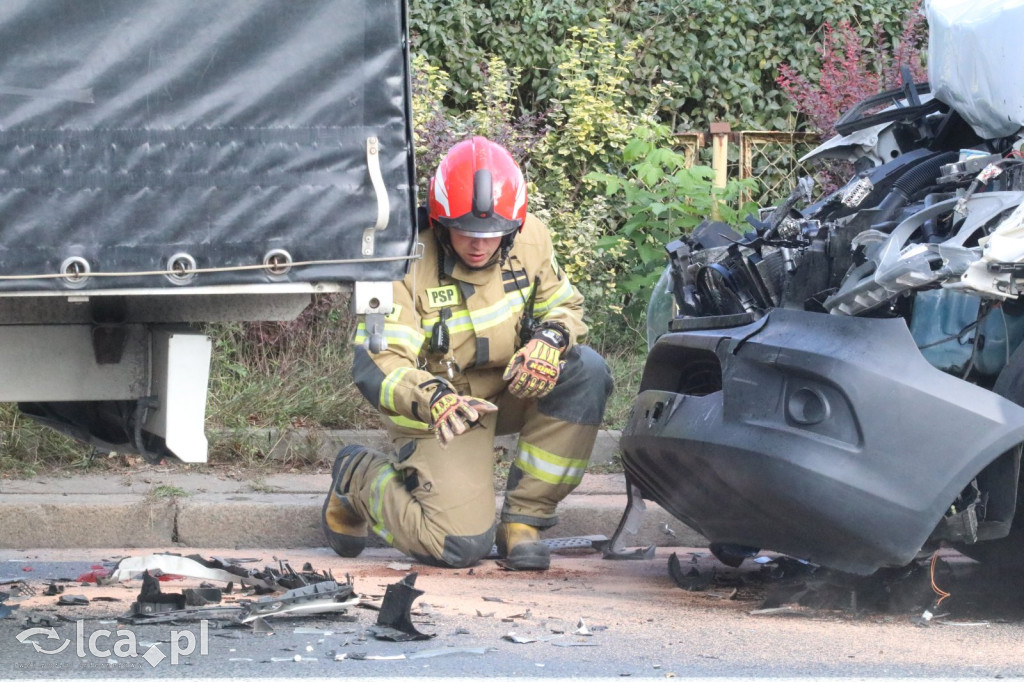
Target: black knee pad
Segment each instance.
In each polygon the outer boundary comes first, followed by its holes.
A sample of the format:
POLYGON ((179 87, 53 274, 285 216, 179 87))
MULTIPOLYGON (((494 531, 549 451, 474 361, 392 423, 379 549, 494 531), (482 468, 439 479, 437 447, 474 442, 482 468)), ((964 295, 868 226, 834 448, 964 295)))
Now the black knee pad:
POLYGON ((565 363, 556 385, 548 395, 538 401, 538 410, 544 415, 575 424, 599 425, 602 421, 608 397, 612 392, 614 384, 609 367, 602 357, 589 346, 577 345, 568 351, 563 358, 565 363))
POLYGON ((449 568, 463 568, 471 566, 489 554, 494 544, 496 527, 493 523, 490 528, 482 534, 474 536, 446 536, 444 546, 440 557, 427 556, 427 557, 416 555, 415 558, 425 564, 449 568))

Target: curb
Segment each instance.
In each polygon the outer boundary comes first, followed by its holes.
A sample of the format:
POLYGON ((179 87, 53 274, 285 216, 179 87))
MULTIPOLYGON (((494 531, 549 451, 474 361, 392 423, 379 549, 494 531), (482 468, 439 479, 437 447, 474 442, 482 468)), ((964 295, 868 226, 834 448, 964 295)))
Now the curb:
MULTIPOLYGON (((275 474, 250 480, 203 470, 200 464, 184 468, 148 466, 122 474, 40 477, 23 480, 0 480, 0 548, 145 548, 162 547, 203 548, 301 548, 323 546, 320 518, 323 500, 331 481, 328 473, 275 474)), ((612 536, 626 507, 625 475, 588 472, 579 487, 559 505, 559 524, 543 534, 550 538, 598 535, 612 536)), ((282 431, 268 429, 211 434, 211 438, 245 439, 280 458, 297 458, 329 467, 338 449, 348 444, 359 443, 387 451, 389 444, 384 431, 295 429, 282 431)), ((651 502, 636 534, 622 536, 628 546, 706 546, 708 541, 651 502)), ((618 452, 619 431, 599 431, 590 464, 600 466, 613 462, 618 452)), ((495 446, 511 454, 516 446, 515 435, 496 438, 495 446)), ((384 542, 371 535, 370 547, 385 547, 384 542)), ((495 498, 496 514, 504 498, 500 492, 495 498)))

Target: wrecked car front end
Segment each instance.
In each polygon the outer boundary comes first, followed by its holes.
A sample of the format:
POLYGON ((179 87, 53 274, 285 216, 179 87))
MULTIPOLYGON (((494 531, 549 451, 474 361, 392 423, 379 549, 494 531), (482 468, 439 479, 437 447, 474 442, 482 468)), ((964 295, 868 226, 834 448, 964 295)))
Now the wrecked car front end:
MULTIPOLYGON (((881 112, 859 107, 837 124, 840 134, 817 153, 854 160, 855 175, 840 189, 813 203, 804 180, 782 204, 764 211, 745 235, 713 222, 669 246, 669 263, 650 308, 673 311, 669 318, 651 323, 657 335, 621 445, 630 491, 655 502, 706 537, 719 558, 732 561, 757 548, 771 549, 855 574, 908 563, 919 553, 947 541, 973 555, 998 556, 1024 564, 1024 514, 1019 503, 1021 446, 1024 436, 1024 162, 1019 134, 996 138, 984 116, 998 105, 962 112, 951 106, 958 81, 942 57, 932 56, 933 85, 908 83, 876 100, 900 103, 881 112)), ((935 1, 929 8, 933 45, 953 30, 935 1)), ((978 31, 1004 31, 1002 16, 974 27, 978 31)))
POLYGON ((943 515, 977 473, 998 459, 1009 481, 1019 468, 1020 456, 1016 444, 1024 440, 1024 410, 1006 399, 937 370, 925 361, 902 320, 840 317, 778 308, 755 322, 733 328, 665 334, 650 352, 641 390, 622 438, 626 473, 649 498, 717 544, 764 547, 855 573, 868 573, 881 566, 908 564, 931 536, 970 543, 1007 532, 1014 510, 1012 494, 989 498, 984 521, 978 522, 979 499, 969 500, 955 514, 943 515))

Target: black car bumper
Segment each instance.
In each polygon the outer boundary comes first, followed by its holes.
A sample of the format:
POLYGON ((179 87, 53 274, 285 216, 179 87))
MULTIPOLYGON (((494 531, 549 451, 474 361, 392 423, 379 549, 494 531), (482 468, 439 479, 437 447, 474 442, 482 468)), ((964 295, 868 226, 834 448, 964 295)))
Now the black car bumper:
POLYGON ((754 323, 735 328, 665 334, 650 352, 638 398, 621 440, 625 470, 641 493, 714 542, 771 549, 853 573, 869 573, 882 566, 906 564, 913 559, 962 489, 984 468, 1024 440, 1024 409, 988 391, 936 370, 923 359, 903 321, 846 317, 779 309, 754 323))

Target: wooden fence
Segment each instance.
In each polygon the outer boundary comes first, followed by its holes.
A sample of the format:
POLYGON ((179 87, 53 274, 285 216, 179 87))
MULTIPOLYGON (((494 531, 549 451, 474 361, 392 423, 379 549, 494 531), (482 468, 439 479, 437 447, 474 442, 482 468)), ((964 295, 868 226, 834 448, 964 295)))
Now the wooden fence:
POLYGON ((698 132, 676 133, 676 144, 685 154, 688 164, 709 163, 716 173, 716 185, 724 187, 729 178, 755 178, 759 187, 747 197, 763 205, 771 205, 786 197, 795 185, 798 175, 813 174, 813 169, 798 160, 819 143, 820 137, 814 133, 767 131, 732 131, 727 123, 712 123, 709 133, 698 132))

